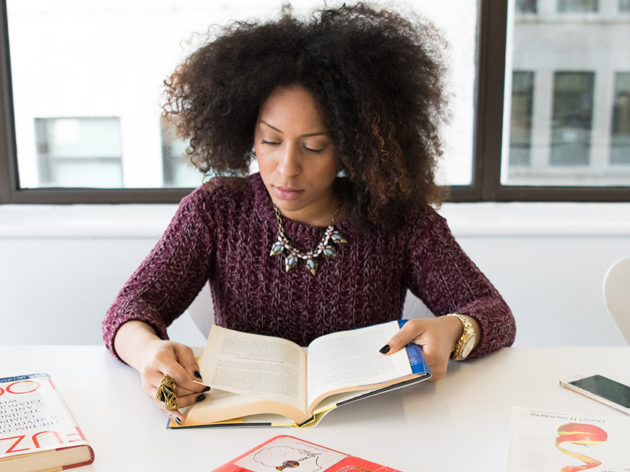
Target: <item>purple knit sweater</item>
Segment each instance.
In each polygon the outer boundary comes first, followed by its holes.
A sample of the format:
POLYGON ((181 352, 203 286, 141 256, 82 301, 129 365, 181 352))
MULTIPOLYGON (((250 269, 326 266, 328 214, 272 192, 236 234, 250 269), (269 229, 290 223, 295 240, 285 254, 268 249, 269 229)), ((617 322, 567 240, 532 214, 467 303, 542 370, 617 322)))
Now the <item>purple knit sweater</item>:
MULTIPOLYGON (((234 187, 219 179, 204 187, 199 188, 183 199, 176 214, 160 241, 123 287, 110 308, 103 323, 104 340, 114 355, 113 340, 119 327, 130 319, 150 323, 160 337, 167 339, 166 327, 186 309, 206 283, 210 282, 216 324, 241 331, 280 336, 304 346, 322 334, 370 325, 401 318, 407 288, 420 298, 434 314, 459 313, 470 315, 478 321, 482 330, 481 340, 470 357, 479 357, 512 343, 515 335, 514 318, 501 296, 455 241, 444 219, 430 208, 410 215, 404 227, 395 233, 370 230, 358 231, 348 218, 335 225, 348 243, 337 246, 337 255, 330 259, 320 256, 320 268, 314 276, 306 270, 303 260, 287 273, 284 269, 282 256, 269 257, 270 249, 278 234, 278 227, 270 198, 259 174, 245 178, 244 186, 234 187)), ((285 234, 296 247, 306 250, 314 249, 322 236, 324 229, 283 218, 285 234)))

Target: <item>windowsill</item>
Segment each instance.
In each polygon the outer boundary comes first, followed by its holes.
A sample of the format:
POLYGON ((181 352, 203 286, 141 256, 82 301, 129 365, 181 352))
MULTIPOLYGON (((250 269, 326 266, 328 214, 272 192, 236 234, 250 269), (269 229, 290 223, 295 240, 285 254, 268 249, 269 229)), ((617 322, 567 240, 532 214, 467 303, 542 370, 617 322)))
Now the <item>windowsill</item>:
MULTIPOLYGON (((523 236, 527 237, 544 236, 608 236, 613 237, 630 236, 630 203, 447 203, 438 211, 447 219, 454 234, 459 237, 506 236, 523 236)), ((0 239, 157 239, 162 233, 178 207, 173 204, 122 205, 0 205, 0 239)))

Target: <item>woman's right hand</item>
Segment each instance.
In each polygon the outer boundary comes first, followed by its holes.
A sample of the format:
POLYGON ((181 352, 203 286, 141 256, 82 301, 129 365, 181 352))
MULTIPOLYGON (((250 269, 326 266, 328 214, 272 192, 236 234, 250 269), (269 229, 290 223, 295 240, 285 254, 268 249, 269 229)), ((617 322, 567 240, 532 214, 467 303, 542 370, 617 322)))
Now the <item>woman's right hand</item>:
POLYGON ((156 399, 156 393, 161 381, 165 375, 169 375, 176 383, 175 393, 178 399, 178 407, 182 408, 203 400, 205 397, 204 393, 211 389, 194 381, 200 380, 199 367, 192 350, 187 345, 159 338, 152 327, 146 323, 134 320, 124 323, 119 329, 114 339, 114 347, 119 357, 136 369, 140 373, 142 386, 147 395, 162 409, 167 416, 178 423, 182 420, 183 416, 179 410, 167 410, 164 403, 156 399))
POLYGON ((191 348, 180 343, 157 338, 146 343, 139 359, 139 363, 136 367, 140 374, 142 386, 147 395, 152 398, 168 417, 179 423, 184 418, 179 410, 168 410, 163 402, 156 399, 157 390, 163 377, 168 374, 175 382, 176 386, 175 393, 178 400, 178 407, 183 408, 205 399, 204 393, 211 389, 196 382, 201 380, 198 364, 191 348))

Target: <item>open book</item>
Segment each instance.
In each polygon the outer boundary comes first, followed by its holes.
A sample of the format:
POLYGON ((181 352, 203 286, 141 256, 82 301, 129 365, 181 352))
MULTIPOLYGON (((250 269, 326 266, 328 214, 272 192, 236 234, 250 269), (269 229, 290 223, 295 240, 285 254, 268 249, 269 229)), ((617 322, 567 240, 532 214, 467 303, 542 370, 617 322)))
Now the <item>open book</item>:
POLYGON ((421 348, 413 343, 395 354, 385 356, 378 351, 400 328, 406 320, 399 320, 358 329, 327 334, 316 339, 305 349, 290 341, 281 338, 244 333, 212 325, 205 349, 199 361, 200 369, 204 384, 212 387, 205 400, 194 405, 187 412, 181 426, 170 420, 167 426, 173 428, 220 424, 260 424, 302 427, 315 425, 329 411, 348 402, 428 379, 431 375, 421 348))

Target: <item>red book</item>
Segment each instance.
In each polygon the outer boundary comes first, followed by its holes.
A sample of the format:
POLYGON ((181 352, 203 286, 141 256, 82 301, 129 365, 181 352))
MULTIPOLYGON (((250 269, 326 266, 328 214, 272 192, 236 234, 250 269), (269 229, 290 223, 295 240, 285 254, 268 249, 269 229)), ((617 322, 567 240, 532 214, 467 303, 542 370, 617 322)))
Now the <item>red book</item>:
POLYGON ((331 449, 288 435, 278 435, 248 451, 229 462, 213 470, 212 472, 265 472, 274 471, 299 472, 401 472, 401 471, 331 449))

